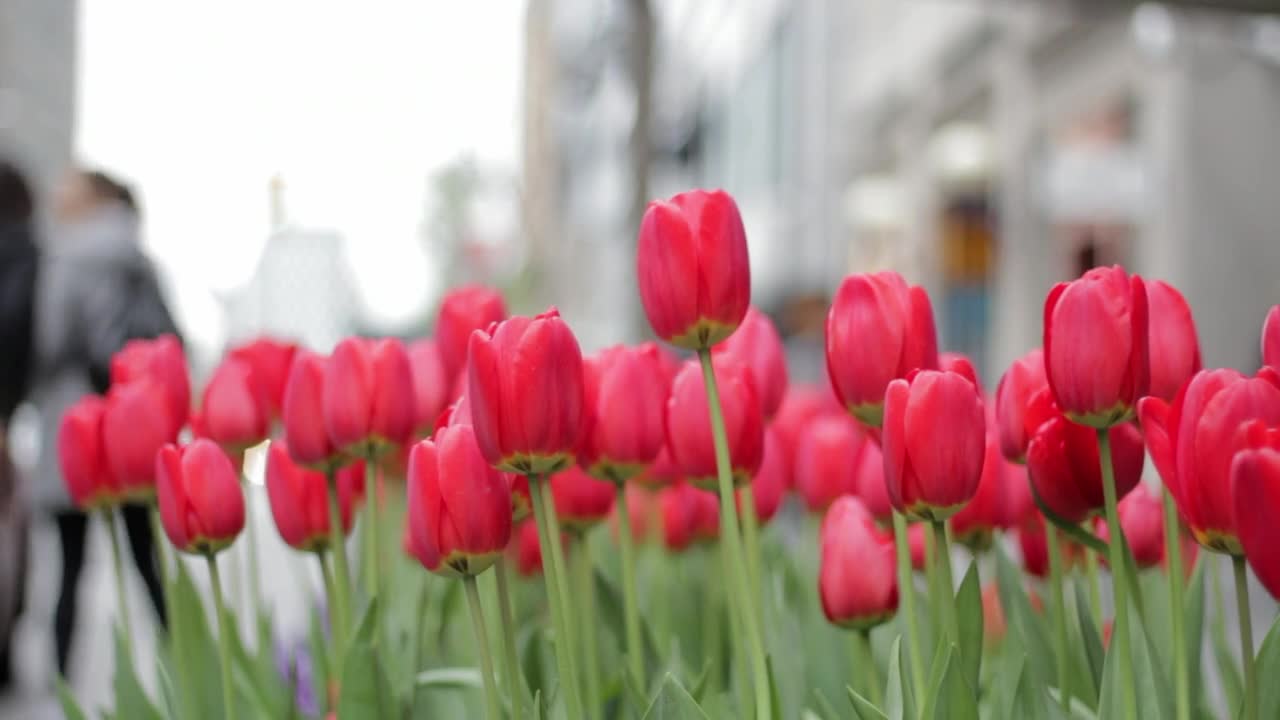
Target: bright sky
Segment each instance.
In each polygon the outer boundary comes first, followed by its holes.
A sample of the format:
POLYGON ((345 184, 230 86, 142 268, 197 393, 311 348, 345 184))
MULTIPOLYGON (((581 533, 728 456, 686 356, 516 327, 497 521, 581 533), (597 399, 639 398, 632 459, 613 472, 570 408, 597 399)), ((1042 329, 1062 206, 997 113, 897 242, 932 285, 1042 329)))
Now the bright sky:
POLYGON ((374 0, 360 3, 295 0, 226 0, 212 4, 166 0, 82 0, 78 148, 81 160, 117 172, 137 185, 144 201, 146 240, 156 258, 173 273, 186 325, 218 325, 212 294, 245 282, 268 231, 268 179, 277 172, 284 176, 289 219, 305 227, 335 229, 346 237, 368 312, 385 323, 408 315, 430 299, 427 258, 419 248, 427 178, 433 170, 466 152, 488 165, 515 168, 519 138, 519 88, 523 47, 523 2, 429 2, 418 0, 374 0))

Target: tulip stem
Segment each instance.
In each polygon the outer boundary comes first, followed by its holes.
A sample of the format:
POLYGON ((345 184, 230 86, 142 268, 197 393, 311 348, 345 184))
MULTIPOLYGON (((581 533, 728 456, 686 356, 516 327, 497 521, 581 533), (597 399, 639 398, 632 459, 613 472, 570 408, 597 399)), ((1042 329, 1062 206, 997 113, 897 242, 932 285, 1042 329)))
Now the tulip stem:
POLYGON ((958 618, 954 596, 955 592, 949 547, 946 531, 946 521, 934 519, 931 523, 934 538, 933 549, 938 575, 938 582, 941 595, 934 600, 942 606, 942 615, 950 642, 959 647, 960 637, 958 618))
POLYGON ((874 705, 878 707, 882 706, 882 690, 878 667, 875 660, 870 635, 870 629, 861 629, 855 632, 853 643, 855 680, 859 677, 866 679, 865 686, 868 693, 867 698, 874 705))
POLYGON ((116 580, 117 596, 119 607, 119 617, 124 637, 125 647, 129 658, 133 659, 133 635, 129 610, 128 596, 123 568, 122 553, 117 526, 116 512, 114 508, 108 507, 103 510, 103 515, 110 535, 113 565, 116 580))
POLYGON ((152 543, 155 550, 154 559, 157 566, 162 588, 162 600, 165 613, 165 623, 173 623, 172 602, 170 584, 169 565, 165 537, 157 504, 153 501, 149 506, 148 510, 153 538, 152 543))
POLYGON ((644 647, 642 643, 641 628, 636 583, 635 550, 630 518, 625 496, 625 484, 620 483, 616 485, 617 493, 616 507, 619 520, 619 537, 622 571, 624 610, 628 660, 629 669, 638 688, 646 690, 644 647))
POLYGON ((910 664, 915 698, 925 698, 925 679, 920 632, 915 612, 915 588, 912 570, 911 553, 905 516, 895 510, 892 514, 898 573, 899 592, 902 606, 902 614, 906 617, 910 664))
POLYGON ((329 651, 330 657, 330 666, 335 677, 341 678, 341 650, 337 639, 340 633, 339 628, 342 622, 339 617, 335 598, 338 591, 335 586, 334 579, 326 554, 326 549, 322 547, 315 550, 315 555, 320 568, 327 599, 331 638, 329 651))
POLYGON ((555 549, 561 546, 558 528, 553 532, 547 506, 551 505, 550 495, 543 480, 534 474, 528 478, 544 570, 544 583, 548 597, 555 634, 555 651, 558 675, 565 694, 569 717, 576 720, 585 717, 573 659, 573 643, 569 626, 570 618, 566 608, 563 587, 559 581, 562 565, 558 561, 563 558, 563 552, 556 553, 555 549))
POLYGON ((738 489, 739 502, 742 518, 744 549, 751 601, 760 627, 764 626, 762 602, 762 579, 759 534, 759 523, 753 489, 749 483, 738 489))
POLYGON ((508 569, 505 559, 500 556, 495 563, 494 571, 496 579, 497 592, 503 636, 504 672, 513 710, 513 718, 522 718, 527 711, 524 684, 519 668, 515 640, 516 625, 513 619, 512 604, 509 587, 508 569))
POLYGON ((1112 585, 1114 605, 1113 652, 1117 653, 1120 675, 1120 690, 1125 719, 1136 720, 1137 710, 1131 649, 1131 639, 1129 623, 1128 583, 1122 575, 1125 571, 1125 547, 1123 530, 1119 522, 1117 493, 1112 463, 1112 454, 1108 429, 1099 429, 1097 433, 1099 449, 1100 467, 1103 479, 1106 519, 1110 541, 1108 545, 1109 563, 1113 579, 1112 585))
POLYGON ((582 662, 584 667, 586 704, 594 712, 599 712, 602 706, 600 668, 596 630, 596 614, 592 555, 588 536, 584 532, 578 539, 576 557, 572 558, 576 569, 577 581, 576 597, 580 600, 580 616, 582 633, 582 662))
POLYGON ((1064 567, 1061 544, 1062 539, 1057 528, 1050 523, 1045 523, 1046 541, 1050 567, 1050 585, 1053 607, 1054 637, 1053 646, 1056 663, 1056 674, 1060 704, 1065 713, 1070 714, 1070 696, 1068 689, 1069 668, 1067 655, 1068 648, 1065 593, 1063 587, 1064 567))
MULTIPOLYGON (((380 476, 378 472, 376 455, 371 451, 365 459, 366 487, 368 510, 370 549, 369 601, 386 600, 382 596, 382 531, 380 515, 380 476)), ((380 612, 375 615, 373 644, 376 648, 381 642, 383 636, 385 613, 380 612)))
POLYGON ((1244 669, 1245 682, 1243 703, 1242 720, 1258 720, 1258 691, 1252 630, 1251 612, 1248 591, 1246 561, 1244 556, 1235 555, 1231 557, 1233 563, 1242 664, 1244 669))
POLYGON ((209 552, 206 557, 212 586, 219 630, 219 655, 224 717, 228 720, 233 720, 237 714, 233 701, 231 667, 230 661, 231 647, 230 635, 232 631, 230 620, 226 609, 222 586, 215 555, 209 552))
POLYGON ((335 470, 330 469, 326 473, 327 498, 329 521, 329 543, 334 565, 334 575, 331 579, 332 585, 332 592, 329 609, 337 660, 337 676, 341 678, 341 666, 345 655, 351 618, 351 582, 346 551, 344 529, 339 502, 335 470))
POLYGON ((1174 655, 1174 671, 1177 720, 1190 720, 1190 698, 1188 661, 1186 645, 1185 615, 1183 593, 1183 573, 1179 538, 1180 530, 1178 515, 1171 495, 1166 489, 1162 494, 1163 513, 1170 598, 1172 629, 1172 651, 1174 655))
POLYGON ((480 662, 486 701, 487 717, 491 720, 501 720, 501 708, 494 678, 494 671, 487 632, 475 576, 466 574, 462 579, 474 630, 477 650, 480 662))
POLYGON ((729 603, 737 603, 751 653, 757 717, 766 720, 772 716, 769 673, 758 614, 754 610, 756 602, 750 593, 735 500, 727 433, 710 351, 706 348, 698 350, 703 373, 717 467, 722 525, 721 540, 727 553, 732 586, 729 596, 729 603))

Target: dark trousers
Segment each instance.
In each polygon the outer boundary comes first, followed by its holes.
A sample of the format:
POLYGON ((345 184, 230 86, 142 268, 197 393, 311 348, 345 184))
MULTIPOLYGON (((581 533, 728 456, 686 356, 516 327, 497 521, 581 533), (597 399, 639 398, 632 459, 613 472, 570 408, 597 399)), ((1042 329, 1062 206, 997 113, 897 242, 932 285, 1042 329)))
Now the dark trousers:
MULTIPOLYGON (((59 674, 66 675, 76 616, 78 583, 83 567, 88 516, 80 511, 68 511, 55 514, 62 549, 63 571, 61 587, 55 615, 55 638, 59 674)), ((145 584, 161 625, 166 626, 162 587, 157 572, 157 561, 148 508, 142 505, 124 505, 121 513, 135 564, 145 584)))

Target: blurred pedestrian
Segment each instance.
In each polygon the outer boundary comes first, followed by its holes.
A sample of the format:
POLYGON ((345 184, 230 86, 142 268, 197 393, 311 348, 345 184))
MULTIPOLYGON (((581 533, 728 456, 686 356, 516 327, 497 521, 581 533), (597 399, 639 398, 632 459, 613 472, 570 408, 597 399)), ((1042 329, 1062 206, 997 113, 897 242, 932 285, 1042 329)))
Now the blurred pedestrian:
MULTIPOLYGON (((38 461, 37 499, 56 521, 62 548, 63 573, 54 622, 58 672, 66 676, 75 620, 78 581, 83 564, 88 517, 73 506, 60 475, 56 444, 57 427, 67 407, 85 394, 108 389, 110 358, 130 338, 176 331, 160 296, 155 271, 138 244, 139 211, 133 193, 124 185, 100 171, 76 171, 67 178, 57 197, 54 234, 44 254, 37 282, 36 363, 33 399, 41 415, 41 449, 38 461)), ((128 504, 122 514, 134 560, 162 624, 166 621, 147 508, 128 504)))

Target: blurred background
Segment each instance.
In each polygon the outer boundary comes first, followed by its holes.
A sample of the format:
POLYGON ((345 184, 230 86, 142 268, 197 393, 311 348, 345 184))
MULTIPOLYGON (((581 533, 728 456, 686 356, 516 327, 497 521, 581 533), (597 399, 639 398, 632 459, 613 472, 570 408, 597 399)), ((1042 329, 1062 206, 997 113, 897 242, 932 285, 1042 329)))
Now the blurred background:
MULTIPOLYGON (((138 0, 0 0, 0 154, 23 165, 45 199, 73 165, 106 169, 132 185, 142 201, 143 239, 189 343, 197 379, 210 370, 225 346, 267 331, 325 350, 350 333, 422 335, 443 289, 466 281, 501 286, 516 313, 558 305, 587 350, 648 334, 633 283, 635 229, 646 201, 695 186, 724 186, 741 204, 751 248, 753 299, 787 335, 793 376, 822 378, 822 325, 829 294, 848 272, 892 268, 930 289, 943 347, 969 353, 991 387, 1004 365, 1040 341, 1042 299, 1050 285, 1095 265, 1116 263, 1179 286, 1195 309, 1206 364, 1252 371, 1259 365, 1258 331, 1267 308, 1280 297, 1280 4, 1273 0, 1183 0, 1165 3, 960 0, 535 0, 483 3, 241 1, 201 4, 138 0)), ((36 524, 28 608, 18 632, 22 665, 16 694, 0 702, 0 717, 32 717, 49 686, 48 609, 57 584, 56 538, 36 524)), ((103 543, 93 543, 80 606, 102 622, 82 620, 76 689, 89 699, 109 696, 109 678, 86 670, 109 662, 109 575, 103 543)), ((42 441, 14 423, 15 457, 42 441)))

